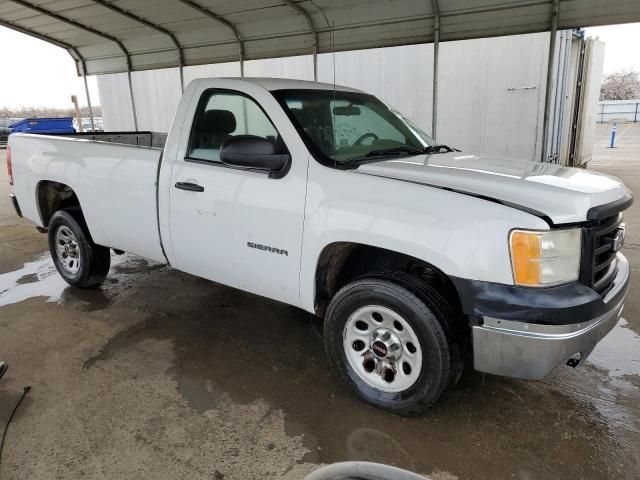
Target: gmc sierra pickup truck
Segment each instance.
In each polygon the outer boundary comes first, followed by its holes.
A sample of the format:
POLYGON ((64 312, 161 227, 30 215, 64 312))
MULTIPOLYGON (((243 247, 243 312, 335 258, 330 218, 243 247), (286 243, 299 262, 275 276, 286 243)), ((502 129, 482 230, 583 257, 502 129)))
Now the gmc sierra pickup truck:
POLYGON ((354 89, 313 82, 255 79, 202 79, 192 82, 183 95, 168 135, 147 132, 62 135, 13 134, 9 141, 8 167, 15 210, 48 233, 50 251, 60 275, 73 287, 94 287, 104 280, 110 268, 110 249, 136 254, 201 277, 290 304, 323 318, 325 348, 336 373, 363 401, 401 415, 417 414, 434 403, 461 374, 465 352, 472 352, 474 369, 487 373, 539 380, 561 364, 577 367, 618 321, 628 288, 629 264, 619 251, 625 238, 621 212, 632 204, 632 195, 618 179, 602 174, 550 164, 471 155, 435 142, 410 121, 373 96, 354 89))

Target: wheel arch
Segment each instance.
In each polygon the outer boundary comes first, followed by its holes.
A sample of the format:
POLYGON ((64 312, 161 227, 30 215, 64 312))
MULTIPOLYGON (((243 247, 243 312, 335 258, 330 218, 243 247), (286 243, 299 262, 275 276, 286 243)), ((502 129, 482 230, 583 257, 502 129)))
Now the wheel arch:
POLYGON ((454 284, 446 273, 436 266, 422 259, 400 252, 380 247, 362 243, 346 241, 339 241, 328 244, 322 249, 316 263, 314 287, 314 307, 316 315, 323 317, 332 298, 339 289, 354 279, 369 273, 384 271, 399 271, 407 273, 434 286, 453 307, 461 311, 459 294, 454 284))
POLYGON ((61 182, 50 180, 40 180, 37 184, 35 189, 38 214, 43 227, 46 229, 51 218, 56 211, 67 208, 76 207, 82 209, 79 199, 75 190, 70 186, 61 182))

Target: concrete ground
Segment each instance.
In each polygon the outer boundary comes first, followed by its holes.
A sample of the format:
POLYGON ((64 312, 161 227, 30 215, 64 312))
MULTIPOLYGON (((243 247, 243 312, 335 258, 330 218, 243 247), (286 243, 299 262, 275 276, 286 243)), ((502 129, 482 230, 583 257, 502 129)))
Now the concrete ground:
MULTIPOLYGON (((3 424, 26 384, 33 387, 10 426, 0 471, 1 479, 85 478, 90 479, 153 478, 243 479, 275 477, 300 480, 320 464, 352 459, 386 462, 440 479, 636 479, 640 477, 640 281, 640 204, 626 214, 629 234, 625 250, 635 273, 623 319, 580 369, 560 368, 544 381, 520 381, 479 374, 468 368, 462 378, 427 415, 405 420, 365 406, 344 389, 327 367, 317 326, 301 311, 131 257, 116 257, 107 283, 99 290, 80 291, 66 286, 57 275, 48 256, 46 241, 29 223, 16 217, 7 199, 4 151, 0 151, 0 306, 0 358, 11 363, 9 373, 0 383, 0 420, 3 424)), ((640 125, 619 128, 618 149, 606 150, 606 127, 601 129, 592 167, 621 177, 632 190, 640 191, 640 125)))

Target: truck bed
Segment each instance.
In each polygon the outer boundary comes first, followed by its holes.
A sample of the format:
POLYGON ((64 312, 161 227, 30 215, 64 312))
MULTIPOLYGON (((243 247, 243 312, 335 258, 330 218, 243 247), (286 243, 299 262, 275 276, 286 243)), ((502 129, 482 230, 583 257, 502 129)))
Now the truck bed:
POLYGON ((167 138, 167 133, 154 132, 148 131, 116 131, 114 132, 79 132, 73 133, 55 134, 55 136, 76 138, 111 143, 116 143, 126 145, 133 145, 147 147, 158 148, 163 149, 167 138))
POLYGON ((153 260, 164 261, 160 243, 157 219, 157 189, 156 184, 162 148, 167 135, 148 132, 96 132, 49 135, 18 133, 9 137, 12 158, 14 182, 13 190, 24 216, 42 227, 47 227, 47 220, 42 216, 43 203, 46 207, 46 189, 60 184, 69 187, 76 194, 95 243, 105 246, 137 254, 153 260))

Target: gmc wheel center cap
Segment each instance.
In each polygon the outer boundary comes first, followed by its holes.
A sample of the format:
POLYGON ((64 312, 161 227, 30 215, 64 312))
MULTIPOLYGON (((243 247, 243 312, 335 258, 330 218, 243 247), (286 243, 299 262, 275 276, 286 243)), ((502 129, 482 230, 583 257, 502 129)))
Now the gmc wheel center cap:
POLYGON ((382 358, 386 357, 388 353, 388 349, 386 345, 382 342, 381 341, 377 341, 372 344, 372 349, 374 353, 377 357, 382 358))
POLYGON ((398 360, 402 354, 402 344, 399 337, 388 329, 383 327, 374 331, 371 337, 370 350, 375 356, 377 358, 386 362, 394 362, 398 360))

